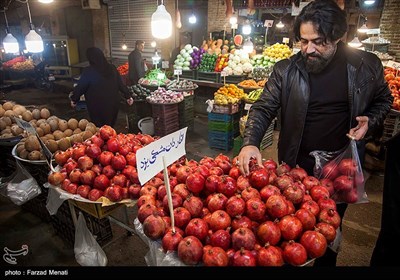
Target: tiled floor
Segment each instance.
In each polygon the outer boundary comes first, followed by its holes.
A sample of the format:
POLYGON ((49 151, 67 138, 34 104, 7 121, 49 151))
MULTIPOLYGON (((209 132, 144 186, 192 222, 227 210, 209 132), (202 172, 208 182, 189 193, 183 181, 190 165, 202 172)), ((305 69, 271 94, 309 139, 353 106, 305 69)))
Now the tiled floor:
MULTIPOLYGON (((6 247, 13 250, 19 250, 24 243, 30 248, 27 256, 18 256, 18 265, 25 266, 77 266, 74 256, 73 247, 62 240, 54 231, 51 225, 42 221, 37 217, 15 205, 5 198, 0 196, 0 249, 6 247)), ((368 266, 370 257, 380 228, 380 220, 382 199, 383 177, 372 174, 367 181, 366 188, 368 195, 369 203, 349 206, 343 222, 344 227, 342 248, 339 254, 338 266, 368 266)), ((148 251, 147 247, 137 235, 128 235, 126 230, 112 223, 113 240, 103 247, 108 259, 108 266, 146 266, 144 258, 148 251)), ((23 105, 47 106, 52 113, 63 118, 87 118, 86 111, 76 111, 70 108, 67 94, 63 93, 41 92, 28 88, 23 88, 6 93, 6 99, 15 101, 23 105)), ((186 143, 187 157, 198 160, 205 155, 213 157, 222 152, 232 157, 232 151, 226 152, 209 148, 207 137, 207 115, 196 115, 195 120, 194 132, 188 133, 186 143)), ((122 132, 127 132, 125 108, 120 111, 116 130, 122 132)), ((264 158, 272 158, 276 160, 276 147, 278 132, 274 132, 273 146, 264 151, 264 158)), ((136 216, 134 208, 128 208, 129 220, 131 223, 136 216)), ((121 210, 114 214, 119 219, 123 218, 121 210)), ((0 267, 5 264, 1 259, 0 267)))

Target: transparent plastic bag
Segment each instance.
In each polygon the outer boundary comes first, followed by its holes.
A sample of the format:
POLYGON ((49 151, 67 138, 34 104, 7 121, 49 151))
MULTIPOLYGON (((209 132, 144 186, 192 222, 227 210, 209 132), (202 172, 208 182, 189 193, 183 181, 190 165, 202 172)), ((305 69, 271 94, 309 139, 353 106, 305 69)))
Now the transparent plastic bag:
POLYGON ((86 222, 84 218, 82 213, 80 211, 75 232, 75 239, 74 248, 75 258, 78 263, 82 266, 106 266, 108 261, 106 254, 97 242, 87 227, 86 222))
POLYGON ((32 176, 18 160, 16 160, 16 170, 12 178, 8 183, 6 189, 6 194, 10 199, 14 203, 17 205, 21 205, 40 194, 41 194, 41 189, 37 182, 32 176))
POLYGON ((336 152, 316 151, 311 152, 310 154, 315 157, 314 176, 321 180, 322 179, 329 179, 332 183, 333 189, 330 190, 331 198, 337 203, 347 203, 352 204, 368 202, 367 195, 365 191, 365 182, 363 172, 358 153, 356 141, 351 139, 349 145, 342 149, 336 152))

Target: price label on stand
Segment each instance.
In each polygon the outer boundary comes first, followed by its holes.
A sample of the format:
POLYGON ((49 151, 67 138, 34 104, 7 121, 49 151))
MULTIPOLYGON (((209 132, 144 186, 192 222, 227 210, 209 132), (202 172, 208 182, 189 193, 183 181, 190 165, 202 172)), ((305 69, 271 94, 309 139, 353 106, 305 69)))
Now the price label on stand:
POLYGON ((226 76, 228 76, 227 72, 222 71, 221 73, 221 77, 223 77, 223 82, 225 86, 226 83, 226 76))
POLYGON ((394 62, 396 61, 389 60, 386 65, 386 67, 395 68, 393 69, 400 70, 400 63, 398 62, 394 62))
POLYGON ((174 75, 178 76, 177 77, 177 81, 179 82, 179 76, 182 75, 182 70, 180 69, 175 69, 174 71, 174 75))

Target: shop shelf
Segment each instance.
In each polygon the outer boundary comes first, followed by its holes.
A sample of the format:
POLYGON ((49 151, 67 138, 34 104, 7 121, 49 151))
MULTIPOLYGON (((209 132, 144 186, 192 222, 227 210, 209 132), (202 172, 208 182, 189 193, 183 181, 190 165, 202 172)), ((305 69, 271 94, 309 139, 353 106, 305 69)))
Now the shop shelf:
POLYGON ((199 80, 209 81, 217 83, 220 83, 221 79, 220 73, 218 72, 204 72, 198 71, 197 78, 199 80))

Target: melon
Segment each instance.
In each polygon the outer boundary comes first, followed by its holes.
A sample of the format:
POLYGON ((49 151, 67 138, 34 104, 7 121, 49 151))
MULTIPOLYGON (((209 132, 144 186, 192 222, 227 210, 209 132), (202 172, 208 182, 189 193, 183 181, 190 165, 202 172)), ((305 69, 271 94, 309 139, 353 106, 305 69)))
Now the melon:
POLYGON ((237 46, 241 46, 243 43, 243 36, 241 35, 235 35, 234 38, 234 44, 237 46))

